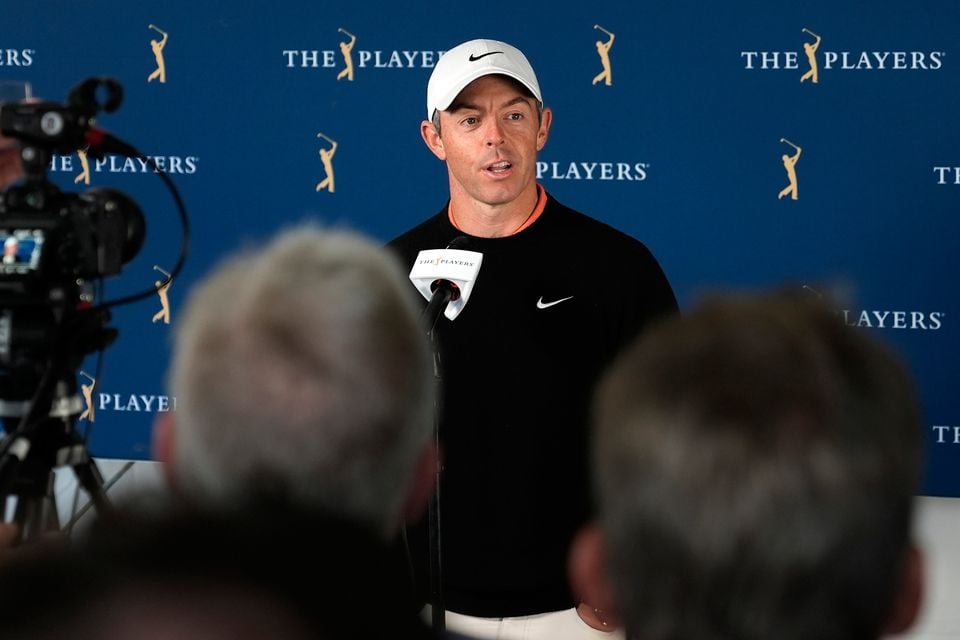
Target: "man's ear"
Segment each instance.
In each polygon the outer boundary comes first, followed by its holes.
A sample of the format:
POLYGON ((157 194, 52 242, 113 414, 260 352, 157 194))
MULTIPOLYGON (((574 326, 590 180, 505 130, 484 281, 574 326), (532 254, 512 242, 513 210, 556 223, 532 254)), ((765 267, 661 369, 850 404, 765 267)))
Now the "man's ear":
POLYGON ((900 634, 909 629, 917 619, 922 606, 925 578, 924 560, 922 551, 916 545, 911 545, 906 556, 898 590, 893 603, 886 629, 886 634, 900 634))
POLYGON ((442 140, 440 135, 437 131, 432 122, 428 120, 424 120, 421 124, 421 135, 427 146, 434 155, 441 160, 446 160, 446 155, 442 140))
POLYGON ((543 149, 547 142, 549 134, 549 130, 552 123, 552 111, 549 107, 545 107, 542 112, 540 122, 540 126, 537 135, 537 144, 536 148, 538 152, 543 149))
POLYGON ((594 522, 586 525, 577 533, 571 545, 568 560, 568 576, 574 597, 594 608, 604 612, 604 619, 617 626, 620 625, 619 615, 616 609, 614 590, 609 580, 605 545, 599 525, 594 522))
POLYGON ((416 463, 406 498, 403 505, 401 516, 403 522, 414 522, 420 519, 427 507, 429 500, 435 490, 436 473, 439 460, 439 453, 437 447, 431 442, 425 446, 416 463))

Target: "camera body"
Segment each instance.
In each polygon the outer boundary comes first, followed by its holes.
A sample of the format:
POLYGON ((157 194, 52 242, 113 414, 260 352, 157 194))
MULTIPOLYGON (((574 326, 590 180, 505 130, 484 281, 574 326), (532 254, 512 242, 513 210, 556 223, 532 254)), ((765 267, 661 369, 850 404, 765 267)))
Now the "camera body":
POLYGON ((143 242, 144 224, 136 203, 120 191, 102 188, 94 188, 78 194, 64 193, 47 188, 40 190, 29 186, 15 187, 0 195, 0 243, 3 247, 3 256, 0 260, 0 307, 8 295, 44 297, 44 292, 57 285, 77 280, 88 280, 119 274, 123 265, 135 256, 143 242))

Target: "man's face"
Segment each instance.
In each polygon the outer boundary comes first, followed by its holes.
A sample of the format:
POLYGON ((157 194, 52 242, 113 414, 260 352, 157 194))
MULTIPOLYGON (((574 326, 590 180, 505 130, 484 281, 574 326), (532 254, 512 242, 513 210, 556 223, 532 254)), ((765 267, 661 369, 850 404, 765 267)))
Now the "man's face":
POLYGON ((536 155, 546 142, 551 116, 549 110, 544 110, 542 121, 538 118, 536 99, 526 94, 517 83, 503 76, 489 75, 473 81, 461 92, 448 109, 440 114, 441 132, 438 137, 431 126, 423 128, 424 136, 432 152, 447 163, 452 198, 465 197, 490 206, 508 204, 536 182, 536 155))

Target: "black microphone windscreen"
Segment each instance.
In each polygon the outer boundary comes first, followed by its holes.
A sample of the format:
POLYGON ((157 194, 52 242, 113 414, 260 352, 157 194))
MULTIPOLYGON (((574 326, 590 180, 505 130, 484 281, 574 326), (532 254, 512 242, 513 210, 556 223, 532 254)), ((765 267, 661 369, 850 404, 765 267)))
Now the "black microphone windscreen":
POLYGON ((452 249, 457 250, 462 249, 469 243, 469 239, 465 235, 461 235, 456 237, 447 245, 446 249, 452 249))

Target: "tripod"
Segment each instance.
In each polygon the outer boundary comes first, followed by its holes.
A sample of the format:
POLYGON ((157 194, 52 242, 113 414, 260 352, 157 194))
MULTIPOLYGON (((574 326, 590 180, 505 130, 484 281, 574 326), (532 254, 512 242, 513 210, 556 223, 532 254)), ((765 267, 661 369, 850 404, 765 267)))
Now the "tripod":
POLYGON ((71 466, 79 484, 88 494, 98 513, 105 513, 109 508, 102 476, 75 427, 76 420, 84 407, 77 390, 77 373, 84 354, 94 346, 104 348, 115 339, 117 330, 103 326, 106 314, 68 314, 67 328, 53 334, 67 340, 52 339, 54 346, 41 370, 32 357, 11 358, 14 362, 0 379, 0 414, 6 434, 0 442, 0 498, 17 497, 13 521, 20 526, 20 541, 60 528, 53 496, 54 468, 71 466), (40 378, 33 390, 30 383, 40 378), (22 400, 32 391, 30 400, 22 400))
MULTIPOLYGON (((19 525, 21 542, 48 532, 59 530, 60 526, 53 495, 54 469, 63 466, 71 467, 79 483, 88 494, 98 513, 102 513, 109 509, 102 476, 73 424, 80 411, 80 397, 75 394, 56 397, 53 402, 43 404, 49 407, 49 414, 35 421, 20 420, 20 426, 9 432, 0 443, 0 496, 18 498, 12 521, 19 525)), ((7 415, 11 409, 11 403, 0 401, 0 411, 7 415)), ((70 389, 64 380, 55 385, 61 392, 70 389)), ((4 415, 5 426, 10 422, 10 416, 4 415)), ((32 411, 22 417, 29 418, 32 411)))

